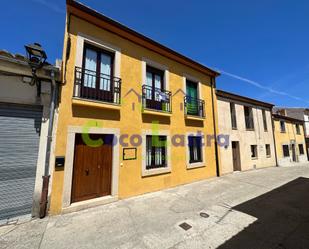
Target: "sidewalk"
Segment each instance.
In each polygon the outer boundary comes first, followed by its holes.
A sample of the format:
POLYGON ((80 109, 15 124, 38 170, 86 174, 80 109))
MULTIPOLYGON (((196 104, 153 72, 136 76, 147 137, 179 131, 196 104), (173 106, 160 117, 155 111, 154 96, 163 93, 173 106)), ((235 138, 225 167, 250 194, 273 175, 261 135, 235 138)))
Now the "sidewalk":
POLYGON ((174 188, 119 201, 115 203, 94 208, 74 213, 51 217, 41 220, 35 220, 23 224, 0 227, 0 248, 136 248, 218 248, 271 248, 309 248, 309 165, 305 166, 269 168, 237 173, 174 188), (181 223, 187 230, 181 228, 181 223))

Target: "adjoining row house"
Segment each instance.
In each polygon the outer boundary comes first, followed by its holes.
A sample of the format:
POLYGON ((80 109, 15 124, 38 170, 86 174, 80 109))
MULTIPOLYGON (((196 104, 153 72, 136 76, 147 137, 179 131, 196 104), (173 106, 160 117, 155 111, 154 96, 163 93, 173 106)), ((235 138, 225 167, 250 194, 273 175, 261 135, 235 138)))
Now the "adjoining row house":
POLYGON ((275 107, 273 111, 274 113, 279 114, 303 121, 304 123, 305 138, 306 144, 306 149, 308 156, 309 154, 309 109, 307 108, 295 108, 279 107, 275 107))
POLYGON ((216 90, 218 110, 218 129, 220 134, 229 134, 229 145, 219 147, 220 165, 221 173, 223 174, 230 173, 234 171, 239 171, 272 166, 276 165, 276 157, 272 119, 272 112, 273 104, 267 103, 242 96, 219 90, 216 90))
POLYGON ((120 24, 77 2, 68 0, 67 5, 67 15, 63 57, 64 81, 61 91, 55 152, 57 166, 54 172, 51 192, 50 213, 57 213, 71 211, 128 197, 216 176, 218 172, 215 139, 206 140, 205 135, 216 135, 215 78, 220 74, 120 24), (65 164, 57 164, 58 159, 65 164))
POLYGON ((26 57, 18 54, 14 55, 1 49, 0 54, 0 159, 0 225, 15 217, 30 217, 39 215, 42 187, 42 177, 44 173, 46 163, 46 159, 47 140, 49 125, 51 89, 51 73, 56 81, 59 81, 59 68, 45 63, 41 69, 37 70, 36 75, 36 81, 33 81, 33 74, 26 57))
POLYGON ((277 114, 273 114, 274 126, 274 131, 276 144, 276 148, 278 160, 278 165, 281 166, 295 165, 298 163, 303 163, 308 161, 306 150, 306 145, 304 133, 304 121, 299 119, 292 118, 284 115, 277 114))

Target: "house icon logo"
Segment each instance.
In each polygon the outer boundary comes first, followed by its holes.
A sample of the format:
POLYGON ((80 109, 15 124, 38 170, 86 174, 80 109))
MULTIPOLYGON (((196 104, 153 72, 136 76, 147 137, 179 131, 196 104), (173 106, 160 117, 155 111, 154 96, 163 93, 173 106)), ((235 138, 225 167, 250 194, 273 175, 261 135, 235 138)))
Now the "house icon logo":
MULTIPOLYGON (((124 95, 123 99, 124 99, 131 94, 133 94, 137 97, 138 105, 139 106, 141 106, 142 99, 142 95, 137 92, 137 91, 132 88, 131 89, 127 91, 128 92, 124 95)), ((132 102, 132 111, 136 110, 135 109, 135 102, 132 102)))

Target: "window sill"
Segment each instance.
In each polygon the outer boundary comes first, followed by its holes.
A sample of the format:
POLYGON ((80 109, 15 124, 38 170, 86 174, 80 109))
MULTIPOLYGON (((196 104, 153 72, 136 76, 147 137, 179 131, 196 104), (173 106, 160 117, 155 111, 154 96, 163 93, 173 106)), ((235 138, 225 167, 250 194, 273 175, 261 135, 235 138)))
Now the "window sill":
POLYGON ((142 175, 143 177, 150 176, 158 175, 163 174, 170 173, 171 171, 170 167, 165 167, 165 168, 149 169, 143 169, 142 171, 142 175))
POLYGON ((266 158, 271 158, 271 155, 267 155, 266 158))
POLYGON ((255 131, 255 129, 253 128, 246 128, 246 131, 255 131))
POLYGON ((172 113, 171 112, 167 112, 162 110, 161 112, 160 110, 146 109, 144 108, 142 111, 143 114, 156 115, 160 116, 171 117, 172 113))
POLYGON ((238 128, 236 127, 232 127, 232 130, 238 130, 238 128))
POLYGON ((280 133, 286 133, 286 131, 280 131, 280 133))
POLYGON ((251 160, 258 160, 258 157, 252 157, 251 160))
POLYGON ((113 110, 120 110, 121 108, 121 106, 117 104, 105 102, 102 102, 94 100, 85 99, 81 98, 73 97, 72 100, 72 105, 83 106, 91 107, 96 108, 108 109, 113 110))
POLYGON ((206 166, 205 162, 198 162, 194 163, 188 163, 187 165, 187 169, 192 169, 206 167, 206 166))
POLYGON ((191 120, 195 120, 204 121, 205 119, 205 117, 196 116, 190 115, 185 115, 185 119, 191 120))

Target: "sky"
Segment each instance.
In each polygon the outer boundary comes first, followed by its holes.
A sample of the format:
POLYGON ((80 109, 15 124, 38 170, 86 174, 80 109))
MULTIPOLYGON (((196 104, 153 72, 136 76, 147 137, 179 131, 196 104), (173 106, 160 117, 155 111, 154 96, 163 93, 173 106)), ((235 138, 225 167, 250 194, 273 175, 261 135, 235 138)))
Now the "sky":
MULTIPOLYGON (((189 1, 181 0, 158 0, 154 1, 138 0, 81 0, 81 2, 106 15, 170 48, 220 72, 221 76, 217 77, 217 88, 275 104, 279 106, 298 107, 309 107, 309 0, 258 0, 254 1, 240 0, 193 0, 189 1)), ((0 41, 0 49, 4 49, 10 52, 25 54, 24 45, 38 41, 44 48, 47 53, 49 62, 54 63, 56 58, 61 58, 62 54, 65 23, 65 0, 11 0, 1 2, 1 14, 0 19, 2 34, 0 41)))

